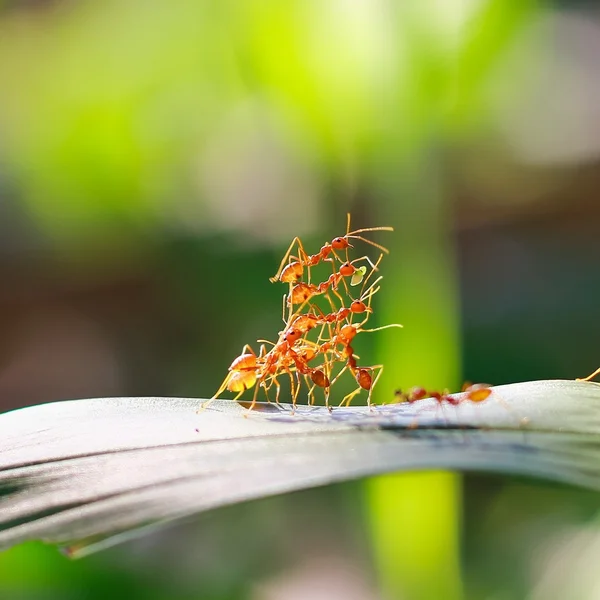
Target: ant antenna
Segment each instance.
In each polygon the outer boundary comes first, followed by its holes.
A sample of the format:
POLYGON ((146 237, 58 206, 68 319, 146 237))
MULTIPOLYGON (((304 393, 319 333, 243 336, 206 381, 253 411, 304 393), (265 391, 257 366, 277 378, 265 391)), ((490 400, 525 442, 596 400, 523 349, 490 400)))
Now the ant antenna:
POLYGON ((358 232, 373 231, 393 231, 393 228, 389 227, 373 227, 375 228, 361 229, 347 235, 347 238, 358 239, 378 249, 387 254, 389 254, 389 250, 385 247, 373 241, 358 235, 353 234, 358 232))
MULTIPOLYGON (((378 266, 381 261, 383 258, 383 254, 380 254, 375 264, 373 266, 372 264, 372 269, 366 276, 363 281, 363 285, 361 289, 361 297, 364 295, 365 291, 365 286, 371 276, 378 270, 378 266)), ((380 281, 382 277, 380 277, 375 281, 380 281)), ((373 288, 373 284, 366 290, 367 292, 372 286, 373 288)))
POLYGON ((393 328, 403 328, 402 324, 393 323, 395 324, 389 324, 375 328, 371 329, 362 329, 359 331, 364 332, 374 332, 386 329, 393 328))

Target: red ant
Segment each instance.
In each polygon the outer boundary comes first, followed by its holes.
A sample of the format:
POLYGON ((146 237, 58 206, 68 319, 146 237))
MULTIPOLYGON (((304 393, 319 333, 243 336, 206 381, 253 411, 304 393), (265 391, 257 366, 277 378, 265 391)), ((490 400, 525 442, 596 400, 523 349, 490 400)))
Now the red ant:
POLYGON ((347 212, 347 233, 343 236, 334 238, 331 242, 323 245, 319 252, 313 255, 307 254, 299 237, 294 238, 285 254, 275 275, 269 279, 272 283, 277 281, 293 283, 299 282, 303 275, 304 267, 310 268, 324 261, 333 263, 334 259, 330 255, 334 255, 340 263, 348 264, 347 250, 352 246, 348 239, 358 239, 375 247, 386 253, 390 253, 386 248, 357 234, 366 232, 379 231, 393 231, 392 227, 384 226, 359 229, 351 232, 350 227, 351 214, 347 212), (346 262, 342 261, 336 253, 335 250, 346 250, 346 262), (291 255, 296 244, 298 256, 291 255), (291 257, 294 262, 288 262, 291 257))
MULTIPOLYGON (((371 264, 371 271, 367 278, 363 279, 364 275, 361 275, 361 281, 366 282, 372 273, 376 271, 379 263, 383 257, 382 253, 377 261, 374 265, 367 256, 361 257, 350 262, 346 262, 341 265, 339 271, 330 275, 327 280, 317 285, 314 284, 301 282, 294 285, 290 284, 290 290, 285 302, 290 306, 290 318, 292 317, 294 305, 303 305, 309 302, 309 300, 315 296, 325 294, 330 290, 334 293, 339 300, 341 305, 344 306, 344 298, 336 291, 341 281, 343 282, 347 292, 349 291, 345 282, 345 278, 355 276, 359 270, 352 264, 365 259, 371 264)), ((334 307, 330 297, 326 296, 332 307, 334 307)))
MULTIPOLYGON (((328 322, 345 319, 351 313, 373 312, 363 301, 364 298, 370 298, 381 289, 375 285, 383 278, 377 278, 367 289, 365 287, 373 273, 378 270, 378 266, 383 257, 382 253, 374 265, 368 257, 362 257, 351 262, 347 262, 342 265, 339 272, 333 274, 324 282, 318 285, 300 283, 293 286, 287 296, 287 302, 290 306, 290 314, 287 322, 291 322, 295 315, 292 311, 294 305, 301 305, 294 313, 298 316, 306 304, 321 312, 319 308, 309 302, 314 296, 324 294, 335 314, 336 309, 334 304, 327 292, 328 288, 332 288, 342 305, 338 312, 338 316, 334 318, 333 313, 327 318, 328 322), (360 277, 363 284, 359 300, 352 300, 350 307, 345 307, 343 298, 337 292, 337 286, 340 280, 358 271, 352 263, 365 258, 368 260, 371 266, 371 270, 365 278, 363 273, 360 277)), ((284 295, 284 315, 285 313, 285 299, 284 295)))
POLYGON ((254 408, 257 401, 259 386, 264 389, 268 399, 268 391, 272 385, 276 385, 276 404, 279 400, 280 385, 277 379, 279 371, 287 373, 290 378, 291 391, 294 405, 299 389, 295 385, 292 369, 310 378, 315 385, 326 389, 327 396, 330 384, 328 376, 322 369, 309 367, 307 363, 315 357, 317 353, 310 345, 293 348, 300 339, 301 335, 298 331, 287 330, 269 352, 266 352, 264 344, 261 345, 258 357, 249 345, 244 346, 241 354, 231 363, 228 374, 213 397, 203 404, 204 409, 226 389, 237 394, 235 401, 247 390, 256 386, 250 409, 254 408), (270 383, 266 382, 270 377, 270 383))
POLYGON ((398 390, 395 391, 395 396, 399 401, 414 402, 428 398, 436 400, 440 405, 445 401, 451 405, 455 406, 467 400, 476 403, 483 402, 493 393, 488 384, 473 384, 466 382, 460 391, 467 395, 461 397, 457 397, 451 394, 447 389, 442 392, 434 390, 429 391, 422 387, 417 386, 412 388, 408 393, 398 390))
MULTIPOLYGON (((370 406, 371 391, 377 382, 382 372, 383 366, 379 365, 361 368, 357 366, 356 359, 351 343, 359 332, 372 332, 391 327, 403 327, 397 323, 373 329, 361 329, 366 323, 372 310, 370 305, 373 296, 380 289, 376 284, 381 280, 381 276, 373 282, 363 293, 360 299, 353 301, 349 307, 342 307, 337 311, 326 315, 311 313, 299 314, 283 334, 284 338, 291 342, 297 339, 318 325, 323 325, 317 341, 318 352, 323 354, 332 353, 336 359, 347 363, 330 384, 332 386, 347 368, 354 376, 359 387, 353 392, 345 397, 341 404, 348 405, 354 396, 364 389, 369 392, 368 401, 370 406), (366 314, 366 316, 361 323, 354 324, 350 322, 344 323, 352 314, 366 314), (329 324, 329 335, 326 341, 319 345, 323 332, 323 328, 329 324), (374 379, 372 374, 376 369, 378 373, 374 379), (331 329, 331 325, 335 325, 335 333, 331 329), (337 350, 337 346, 342 346, 341 351, 337 350), (363 299, 367 300, 366 304, 363 299)), ((368 278, 364 280, 363 289, 367 282, 368 278)), ((314 378, 313 383, 320 385, 314 378)), ((326 406, 328 406, 328 399, 326 395, 326 406)))
POLYGON ((371 329, 361 329, 368 319, 368 315, 361 323, 356 325, 352 324, 346 324, 339 328, 335 336, 331 337, 330 341, 321 345, 322 351, 327 351, 338 345, 343 346, 339 356, 346 360, 346 364, 331 383, 335 383, 340 376, 347 370, 351 372, 358 386, 354 391, 346 395, 341 402, 340 406, 344 405, 348 406, 354 397, 363 389, 368 391, 367 401, 367 405, 371 407, 371 397, 372 391, 383 372, 383 365, 375 365, 367 367, 358 367, 356 360, 357 357, 351 345, 357 334, 361 332, 373 332, 393 327, 403 327, 399 324, 391 324, 371 329), (374 371, 377 371, 377 375, 373 377, 374 371))
MULTIPOLYGON (((429 399, 435 400, 443 414, 443 403, 446 402, 452 406, 456 406, 468 400, 475 403, 479 403, 485 401, 493 393, 488 384, 472 384, 465 381, 461 390, 465 395, 461 397, 451 394, 447 388, 442 392, 435 390, 428 390, 424 387, 416 386, 405 392, 399 389, 395 391, 395 397, 400 402, 406 402, 413 403, 420 400, 429 399)), ((409 428, 416 428, 418 425, 417 419, 409 428)))
MULTIPOLYGON (((225 389, 237 393, 236 401, 243 392, 257 385, 251 407, 253 408, 257 400, 258 387, 262 386, 266 393, 273 383, 277 387, 276 402, 278 402, 280 389, 277 374, 281 369, 290 376, 291 392, 294 405, 298 394, 300 381, 296 389, 290 368, 294 368, 296 372, 309 377, 315 386, 325 388, 327 404, 330 384, 329 378, 323 370, 307 366, 308 361, 315 357, 316 352, 312 352, 311 358, 307 359, 295 351, 295 345, 307 332, 318 325, 326 326, 334 322, 339 323, 344 320, 351 314, 358 314, 371 311, 370 306, 371 298, 379 289, 376 285, 380 279, 376 279, 363 294, 368 297, 368 305, 361 299, 353 301, 349 309, 345 307, 331 314, 319 316, 313 313, 299 314, 290 326, 280 333, 280 338, 276 344, 265 340, 257 340, 262 343, 258 357, 249 345, 244 346, 241 354, 231 363, 228 374, 215 394, 209 402, 219 396, 225 389), (266 352, 264 343, 274 344, 270 351, 266 352), (264 382, 270 377, 272 382, 268 385, 264 382)), ((335 343, 348 345, 366 319, 359 326, 347 325, 341 328, 335 337, 335 343)), ((331 351, 332 346, 329 342, 318 348, 318 352, 325 355, 331 351)))

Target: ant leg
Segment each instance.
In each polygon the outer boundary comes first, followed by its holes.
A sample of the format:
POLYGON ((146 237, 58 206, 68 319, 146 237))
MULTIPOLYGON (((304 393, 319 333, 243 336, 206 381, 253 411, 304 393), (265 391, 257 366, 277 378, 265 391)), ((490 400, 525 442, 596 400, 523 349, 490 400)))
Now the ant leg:
POLYGON ((293 375, 289 368, 285 367, 285 371, 286 371, 289 377, 290 381, 290 395, 292 399, 292 404, 295 411, 297 394, 296 387, 294 381, 293 375))
MULTIPOLYGON (((344 300, 340 293, 339 293, 337 289, 332 287, 332 291, 335 296, 337 297, 340 302, 340 306, 343 307, 344 305, 344 300)), ((343 282, 346 288, 346 291, 349 296, 349 292, 350 293, 347 287, 347 285, 345 281, 345 278, 342 278, 342 282, 343 282)), ((331 300, 329 298, 329 300, 332 305, 334 312, 338 309, 334 307, 334 306, 331 300)))
POLYGON ((325 388, 324 389, 325 401, 325 405, 327 409, 331 412, 332 409, 331 409, 329 401, 330 391, 330 386, 329 386, 325 388))
POLYGON ((330 412, 331 410, 329 402, 329 397, 332 383, 331 380, 332 367, 330 362, 327 357, 327 352, 324 355, 323 369, 326 377, 327 384, 329 385, 324 386, 325 405, 330 412))
POLYGON ((298 247, 298 254, 299 262, 303 263, 303 264, 307 262, 307 255, 304 249, 301 241, 299 237, 295 237, 292 241, 285 254, 275 275, 269 279, 271 280, 269 281, 274 282, 278 281, 285 266, 289 259, 293 249, 296 244, 298 247))
POLYGON ((331 323, 326 322, 322 324, 319 334, 316 341, 316 345, 319 347, 324 339, 329 341, 333 338, 332 337, 331 323), (323 337, 323 331, 327 326, 328 330, 329 337, 323 337))
POLYGON ((281 386, 275 375, 273 378, 273 383, 276 387, 275 403, 278 405, 279 404, 279 400, 281 388, 281 386))
MULTIPOLYGON (((368 320, 373 312, 372 307, 371 309, 373 295, 377 293, 380 289, 380 287, 376 285, 381 281, 382 277, 378 277, 367 289, 368 290, 364 291, 364 284, 359 297, 359 301, 363 303, 366 298, 365 318, 361 323, 357 325, 358 328, 362 327, 368 320)), ((349 323, 352 324, 352 319, 350 319, 349 323)), ((366 283, 368 276, 364 283, 366 283)))
POLYGON ((360 386, 352 392, 346 395, 342 400, 339 405, 340 407, 345 405, 346 407, 350 407, 349 406, 354 397, 359 394, 362 389, 360 386))
POLYGON ((276 375, 272 374, 268 375, 265 374, 264 379, 259 382, 265 394, 266 401, 270 403, 270 399, 269 392, 271 388, 276 382, 276 375))
MULTIPOLYGON (((363 266, 355 269, 351 277, 350 285, 354 287, 362 283, 364 278, 367 271, 367 266, 363 266)), ((361 261, 366 260, 371 267, 371 272, 378 270, 375 264, 371 260, 367 255, 354 259, 349 263, 353 265, 361 261)), ((344 286, 348 295, 350 295, 350 291, 346 282, 346 278, 344 278, 343 281, 344 286)))
MULTIPOLYGON (((268 403, 270 403, 269 391, 271 386, 273 385, 271 382, 268 386, 266 382, 262 382, 262 388, 265 394, 265 398, 268 403)), ((271 379, 275 378, 272 374, 271 379)))
POLYGON ((371 272, 374 272, 378 270, 378 266, 377 266, 381 260, 382 255, 380 255, 380 257, 377 262, 377 264, 373 263, 371 259, 367 254, 363 256, 352 260, 351 263, 353 265, 358 262, 363 260, 368 262, 371 268, 371 272))
MULTIPOLYGON (((334 378, 330 383, 330 387, 332 387, 334 384, 346 370, 350 369, 346 363, 344 366, 334 378)), ((341 406, 343 403, 343 402, 339 405, 341 406)))
POLYGON ((257 342, 261 343, 261 352, 258 357, 259 358, 264 358, 267 353, 265 351, 265 344, 271 344, 269 345, 273 346, 277 345, 273 342, 269 340, 263 339, 258 339, 257 342))
POLYGON ((229 372, 223 381, 221 385, 215 394, 209 399, 201 405, 201 410, 203 410, 216 399, 220 396, 220 394, 224 392, 228 385, 230 380, 233 375, 233 372, 229 372))
MULTIPOLYGON (((327 301, 329 304, 331 308, 332 312, 336 312, 338 310, 336 306, 328 292, 323 292, 323 296, 327 301)), ((336 295, 340 300, 342 306, 344 306, 344 304, 343 300, 339 294, 335 291, 334 292, 336 295)), ((318 310, 322 313, 322 311, 318 310)))
MULTIPOLYGON (((362 278, 362 285, 360 293, 360 299, 368 298, 369 306, 370 306, 371 297, 381 289, 375 286, 384 278, 381 276, 377 277, 367 288, 367 284, 374 273, 378 270, 378 266, 384 256, 381 253, 374 265, 369 258, 365 256, 372 268, 367 275, 362 278)), ((351 285, 357 285, 361 281, 354 282, 356 283, 351 282, 351 285)), ((355 260, 361 260, 360 258, 355 260)))
POLYGON ((300 376, 300 372, 296 369, 295 373, 296 375, 296 388, 294 396, 293 401, 294 406, 296 406, 297 402, 302 386, 302 382, 300 376))
MULTIPOLYGON (((380 287, 376 287, 377 285, 383 278, 382 276, 377 277, 367 288, 366 286, 371 276, 375 271, 371 270, 365 277, 361 288, 360 299, 366 298, 370 305, 371 300, 373 295, 379 291, 380 287)), ((380 257, 376 264, 377 265, 379 264, 380 260, 383 255, 380 255, 380 257)))
POLYGON ((249 411, 253 410, 256 404, 258 395, 258 391, 260 386, 261 385, 257 383, 256 387, 251 404, 248 409, 249 411))
POLYGON ((384 365, 375 365, 370 368, 373 373, 376 369, 378 371, 377 374, 373 380, 367 396, 367 403, 370 408, 373 406, 371 402, 371 396, 372 392, 383 372, 384 365))
POLYGON ((308 397, 309 405, 312 406, 315 404, 314 388, 315 390, 316 386, 314 383, 309 383, 308 376, 304 375, 305 379, 308 389, 308 397))
POLYGON ((266 377, 265 380, 261 381, 261 386, 263 389, 267 403, 271 402, 269 394, 269 391, 273 384, 273 380, 275 379, 275 375, 271 375, 269 384, 268 382, 267 384, 266 377))
POLYGON ((576 381, 590 381, 594 378, 600 374, 600 368, 599 368, 590 375, 585 378, 577 378, 576 381))

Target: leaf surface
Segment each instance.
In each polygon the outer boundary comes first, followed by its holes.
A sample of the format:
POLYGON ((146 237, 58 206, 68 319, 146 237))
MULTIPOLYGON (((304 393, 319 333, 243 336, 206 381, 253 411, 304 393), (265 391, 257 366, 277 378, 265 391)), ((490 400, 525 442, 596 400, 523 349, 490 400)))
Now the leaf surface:
POLYGON ((235 402, 219 400, 197 413, 201 400, 169 398, 115 398, 67 401, 26 408, 0 415, 0 549, 34 538, 65 546, 72 555, 83 555, 168 522, 226 504, 387 472, 406 470, 443 469, 512 473, 600 489, 600 384, 570 381, 538 381, 496 387, 487 402, 476 404, 466 401, 457 406, 439 406, 434 400, 380 406, 340 408, 330 411, 317 407, 263 404, 251 412, 235 402))

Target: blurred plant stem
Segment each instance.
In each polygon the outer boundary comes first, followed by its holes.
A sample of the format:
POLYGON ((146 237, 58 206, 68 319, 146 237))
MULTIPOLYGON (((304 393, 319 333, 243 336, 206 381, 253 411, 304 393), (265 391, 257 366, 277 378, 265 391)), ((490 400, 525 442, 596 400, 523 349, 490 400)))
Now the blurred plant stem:
MULTIPOLYGON (((384 331, 380 337, 379 359, 387 367, 377 391, 376 402, 391 402, 395 389, 418 385, 433 389, 448 387, 456 389, 460 375, 460 346, 458 296, 453 243, 451 239, 448 212, 443 196, 437 156, 426 154, 399 171, 396 179, 389 180, 390 168, 380 191, 395 201, 380 204, 385 212, 378 214, 377 224, 394 225, 394 240, 389 246, 392 258, 383 269, 385 288, 377 308, 382 323, 401 322, 405 329, 384 331)), ((374 551, 385 597, 417 600, 439 598, 453 600, 463 598, 460 568, 460 543, 461 481, 458 475, 447 473, 418 474, 380 477, 367 482, 367 495, 370 511, 374 551)))

